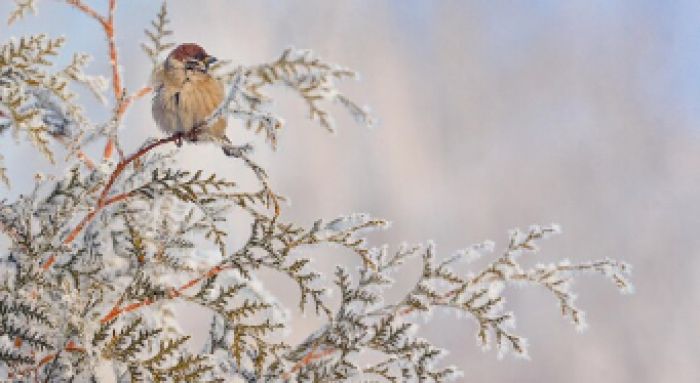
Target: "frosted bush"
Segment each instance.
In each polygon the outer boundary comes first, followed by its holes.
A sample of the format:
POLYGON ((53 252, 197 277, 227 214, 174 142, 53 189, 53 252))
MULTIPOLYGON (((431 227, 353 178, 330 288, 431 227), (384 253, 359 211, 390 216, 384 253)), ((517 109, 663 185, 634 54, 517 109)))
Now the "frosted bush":
MULTIPOLYGON (((0 131, 28 141, 49 160, 64 163, 66 173, 37 177, 34 189, 12 201, 0 200, 0 231, 10 242, 0 255, 0 379, 51 381, 95 381, 111 375, 118 381, 240 381, 244 382, 315 381, 443 381, 461 376, 455 367, 441 366, 438 359, 446 353, 419 336, 417 322, 429 323, 434 309, 451 310, 474 320, 478 345, 497 349, 497 355, 527 356, 527 343, 515 330, 515 314, 507 310, 504 291, 514 284, 538 285, 551 293, 565 317, 581 330, 585 325, 583 313, 576 305, 571 286, 575 275, 595 272, 612 281, 623 292, 631 292, 626 264, 609 259, 580 263, 566 261, 529 266, 522 261, 537 251, 540 241, 561 231, 557 225, 532 226, 526 231, 513 230, 497 256, 493 241, 469 246, 446 257, 438 256, 434 245, 371 246, 363 236, 369 231, 388 229, 389 223, 366 214, 353 214, 303 225, 287 221, 280 206, 285 197, 272 190, 265 170, 255 163, 249 147, 230 147, 231 161, 241 161, 256 177, 258 187, 247 190, 204 169, 193 172, 173 167, 171 159, 178 153, 158 150, 176 141, 177 137, 152 138, 130 152, 119 144, 125 110, 152 91, 148 85, 130 94, 123 88, 118 49, 114 43, 115 0, 108 0, 108 15, 101 15, 80 0, 64 1, 98 22, 108 41, 112 97, 106 95, 110 81, 83 72, 90 58, 78 52, 66 68, 53 69, 52 58, 63 54, 64 39, 39 34, 0 42, 0 131), (195 353, 185 346, 190 336, 180 328, 173 306, 175 302, 187 302, 207 310, 213 317, 200 331, 208 336, 203 348, 195 353), (359 258, 359 267, 338 266, 331 276, 313 270, 306 248, 325 246, 342 247, 359 258), (285 343, 293 310, 325 319, 324 324, 299 344, 285 343), (258 275, 265 268, 293 281, 299 291, 299 302, 286 302, 271 294, 258 275), (113 112, 108 120, 94 124, 74 96, 75 86, 85 86, 113 112), (422 262, 422 271, 413 285, 396 301, 384 301, 383 294, 409 262, 422 262), (235 217, 247 216, 250 230, 242 247, 227 247, 225 224, 235 217), (104 157, 94 161, 83 152, 86 145, 104 145, 104 157), (486 265, 465 273, 459 265, 488 257, 486 265), (69 157, 53 155, 59 145, 69 157), (365 355, 373 355, 370 365, 360 361, 365 355)), ((228 85, 228 96, 208 122, 225 115, 260 133, 274 149, 285 120, 275 114, 266 90, 273 86, 291 87, 305 102, 311 118, 330 131, 334 128, 328 106, 336 102, 365 126, 373 124, 367 110, 349 99, 338 88, 339 81, 357 77, 352 71, 317 58, 309 51, 289 48, 271 62, 248 67, 229 68, 224 62, 215 69, 228 85)), ((167 10, 164 3, 149 30, 143 47, 155 69, 171 46, 167 10)), ((34 0, 17 0, 10 22, 34 12, 34 0)), ((9 185, 6 168, 18 164, 0 162, 0 179, 9 185)))

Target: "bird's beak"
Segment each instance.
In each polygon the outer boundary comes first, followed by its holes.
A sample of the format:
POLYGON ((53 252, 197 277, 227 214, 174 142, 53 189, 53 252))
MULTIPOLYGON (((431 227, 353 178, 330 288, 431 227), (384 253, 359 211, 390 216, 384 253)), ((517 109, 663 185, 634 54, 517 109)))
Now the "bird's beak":
POLYGON ((213 64, 218 61, 216 57, 212 56, 207 56, 204 60, 205 65, 208 67, 212 64, 213 64))

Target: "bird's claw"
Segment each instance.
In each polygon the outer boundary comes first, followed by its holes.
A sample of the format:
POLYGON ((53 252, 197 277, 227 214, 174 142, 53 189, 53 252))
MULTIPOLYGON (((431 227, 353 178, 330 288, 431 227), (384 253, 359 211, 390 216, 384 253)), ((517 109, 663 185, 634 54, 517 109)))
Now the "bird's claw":
POLYGON ((201 123, 194 125, 192 129, 189 130, 186 134, 188 140, 194 142, 198 141, 199 135, 202 131, 204 126, 204 123, 201 123))

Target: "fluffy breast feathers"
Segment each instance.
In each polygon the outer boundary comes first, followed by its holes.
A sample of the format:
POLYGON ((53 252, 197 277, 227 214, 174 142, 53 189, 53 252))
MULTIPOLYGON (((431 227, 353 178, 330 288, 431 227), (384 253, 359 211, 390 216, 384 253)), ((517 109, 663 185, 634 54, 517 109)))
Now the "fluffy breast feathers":
MULTIPOLYGON (((213 77, 205 73, 193 73, 186 76, 182 71, 177 71, 183 74, 167 73, 172 72, 161 69, 154 76, 155 93, 152 106, 152 112, 155 120, 160 129, 169 134, 189 132, 193 127, 201 123, 215 111, 225 97, 223 85, 213 77)), ((225 136, 226 120, 222 118, 211 126, 203 133, 218 137, 225 136)))

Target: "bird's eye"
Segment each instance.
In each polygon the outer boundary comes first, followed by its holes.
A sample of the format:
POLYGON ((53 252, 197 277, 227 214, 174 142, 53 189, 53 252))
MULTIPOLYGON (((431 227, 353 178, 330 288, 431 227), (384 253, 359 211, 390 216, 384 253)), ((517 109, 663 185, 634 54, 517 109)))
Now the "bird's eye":
POLYGON ((199 63, 195 60, 187 60, 185 64, 185 68, 189 70, 194 70, 198 68, 199 67, 199 63))

